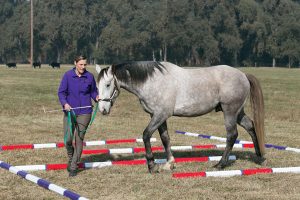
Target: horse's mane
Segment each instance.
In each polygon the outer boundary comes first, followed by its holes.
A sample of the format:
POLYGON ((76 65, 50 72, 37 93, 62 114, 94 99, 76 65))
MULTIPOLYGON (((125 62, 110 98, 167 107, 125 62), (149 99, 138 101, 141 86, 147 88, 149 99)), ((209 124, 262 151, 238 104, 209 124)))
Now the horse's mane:
POLYGON ((130 61, 132 62, 127 62, 119 64, 118 64, 112 66, 112 71, 115 76, 121 81, 127 83, 130 81, 135 84, 144 83, 147 79, 147 78, 152 76, 156 68, 157 69, 162 73, 165 68, 160 62, 150 61, 130 61))

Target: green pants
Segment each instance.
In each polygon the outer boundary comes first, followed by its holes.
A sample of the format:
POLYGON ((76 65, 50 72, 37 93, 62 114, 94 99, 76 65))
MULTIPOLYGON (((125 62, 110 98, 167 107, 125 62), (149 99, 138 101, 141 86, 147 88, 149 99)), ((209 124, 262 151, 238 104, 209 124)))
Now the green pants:
POLYGON ((75 142, 73 144, 70 132, 70 128, 68 124, 68 115, 64 114, 63 124, 64 128, 64 134, 67 134, 66 139, 66 144, 67 154, 69 159, 70 169, 72 170, 76 170, 77 168, 77 164, 80 160, 83 148, 83 142, 85 134, 85 131, 87 128, 91 119, 91 114, 87 114, 79 115, 76 116, 76 120, 72 118, 72 124, 73 138, 75 138, 75 142))

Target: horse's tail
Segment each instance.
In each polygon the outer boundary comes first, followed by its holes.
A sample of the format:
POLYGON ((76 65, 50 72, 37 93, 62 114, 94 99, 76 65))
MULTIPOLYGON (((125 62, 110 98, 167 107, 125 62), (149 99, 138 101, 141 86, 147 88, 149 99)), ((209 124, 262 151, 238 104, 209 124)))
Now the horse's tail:
POLYGON ((260 152, 262 156, 265 154, 265 140, 264 121, 264 117, 265 113, 264 110, 264 102, 262 90, 260 84, 258 80, 255 76, 250 74, 246 74, 247 77, 250 83, 250 97, 251 107, 253 114, 253 119, 254 127, 256 134, 258 142, 260 152))

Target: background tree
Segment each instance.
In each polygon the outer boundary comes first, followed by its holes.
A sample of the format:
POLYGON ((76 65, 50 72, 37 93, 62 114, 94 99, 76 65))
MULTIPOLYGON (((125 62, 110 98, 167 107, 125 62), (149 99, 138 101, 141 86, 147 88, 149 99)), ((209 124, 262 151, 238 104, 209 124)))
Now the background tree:
MULTIPOLYGON (((300 36, 300 1, 296 0, 191 0, 184 1, 174 0, 69 0, 62 1, 55 0, 34 1, 34 60, 44 63, 55 61, 63 63, 71 63, 76 54, 84 54, 88 56, 90 63, 114 63, 129 60, 153 60, 174 62, 180 65, 207 66, 219 64, 226 64, 234 66, 283 66, 294 67, 299 65, 300 57, 300 36)), ((28 61, 30 46, 30 0, 0 0, 0 62, 15 62, 24 63, 28 61)))

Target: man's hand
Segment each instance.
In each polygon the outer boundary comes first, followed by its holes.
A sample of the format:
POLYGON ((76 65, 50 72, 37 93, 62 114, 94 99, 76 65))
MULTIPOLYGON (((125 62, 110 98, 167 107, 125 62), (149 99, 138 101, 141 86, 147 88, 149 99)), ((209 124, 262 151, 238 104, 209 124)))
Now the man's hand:
POLYGON ((71 110, 71 107, 67 102, 64 106, 64 110, 69 111, 71 110))

